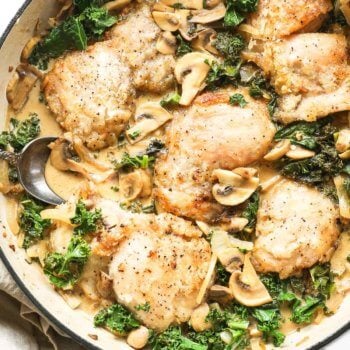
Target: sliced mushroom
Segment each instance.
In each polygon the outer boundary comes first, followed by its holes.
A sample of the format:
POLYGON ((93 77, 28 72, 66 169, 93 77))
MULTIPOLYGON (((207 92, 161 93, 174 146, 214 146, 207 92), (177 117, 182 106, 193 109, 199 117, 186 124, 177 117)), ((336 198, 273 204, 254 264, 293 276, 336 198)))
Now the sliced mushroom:
POLYGON ((226 8, 223 2, 220 2, 218 5, 211 9, 204 9, 196 11, 192 11, 193 16, 189 21, 193 23, 197 23, 202 24, 211 23, 217 21, 225 17, 226 12, 226 8))
POLYGON ((79 173, 90 180, 94 181, 96 184, 104 181, 115 173, 111 167, 99 162, 95 159, 91 155, 82 144, 75 139, 73 143, 64 138, 60 138, 50 144, 48 148, 51 148, 50 161, 55 168, 62 171, 71 171, 79 173), (78 154, 80 161, 78 162, 73 159, 78 154))
POLYGON ((213 253, 211 257, 206 275, 203 281, 197 296, 196 301, 198 305, 202 303, 204 297, 207 291, 210 287, 214 280, 215 274, 215 269, 217 261, 217 257, 215 253, 213 253))
POLYGON ((265 160, 270 161, 274 161, 279 159, 283 157, 286 153, 290 151, 291 145, 291 143, 289 139, 285 139, 278 142, 264 157, 265 160))
POLYGON ((37 80, 42 77, 42 73, 34 67, 28 64, 21 64, 18 65, 14 74, 8 84, 6 91, 6 95, 8 102, 15 112, 19 111, 24 106, 28 99, 30 92, 34 86, 37 80))
POLYGON ((349 150, 350 150, 350 129, 342 129, 338 134, 338 136, 335 145, 335 147, 338 153, 343 153, 349 150))
POLYGON ((140 326, 140 327, 130 332, 127 338, 127 343, 132 347, 135 349, 140 349, 144 348, 147 344, 149 336, 149 331, 146 327, 142 326, 140 326))
POLYGON ((261 182, 260 189, 261 187, 261 192, 264 192, 268 190, 277 183, 282 180, 282 176, 280 175, 276 175, 271 178, 267 180, 262 183, 261 182))
POLYGON ((249 254, 245 254, 243 271, 237 271, 233 272, 230 278, 229 283, 229 287, 235 299, 240 303, 246 306, 251 307, 259 306, 273 301, 269 293, 264 285, 259 278, 250 260, 249 254))
POLYGON ((177 43, 176 37, 169 31, 166 31, 161 33, 157 41, 156 45, 156 49, 161 53, 166 55, 171 54, 175 54, 177 43))
POLYGON ((165 31, 170 31, 172 32, 178 30, 180 26, 180 20, 178 15, 174 13, 168 12, 153 11, 152 14, 153 18, 155 22, 159 27, 161 29, 165 31))
POLYGON ((109 275, 102 271, 100 271, 99 277, 96 283, 96 288, 100 295, 104 298, 110 298, 113 293, 113 287, 112 289, 113 284, 113 280, 109 275))
POLYGON ((126 135, 130 143, 132 144, 136 143, 141 140, 150 133, 154 131, 163 125, 168 121, 172 119, 173 117, 167 110, 161 107, 159 103, 151 102, 147 102, 138 107, 135 114, 135 125, 126 131, 126 135))
POLYGON ((203 0, 160 0, 160 2, 168 6, 173 7, 178 6, 176 5, 181 4, 182 6, 183 7, 187 9, 194 9, 198 10, 203 9, 203 0))
POLYGON ((339 208, 340 216, 346 219, 350 219, 350 197, 344 185, 347 178, 345 175, 339 175, 333 178, 333 180, 337 191, 337 195, 339 200, 339 208))
POLYGON ((130 201, 135 199, 138 197, 144 197, 150 195, 150 188, 149 184, 151 180, 149 176, 145 170, 141 169, 137 169, 132 172, 128 173, 119 173, 119 185, 120 193, 126 200, 130 201))
MULTIPOLYGON (((237 270, 241 268, 244 258, 244 254, 238 249, 246 249, 246 243, 252 243, 237 240, 235 241, 231 240, 231 238, 226 231, 214 231, 212 236, 211 243, 212 250, 217 256, 220 262, 225 268, 228 272, 232 272, 237 270)), ((253 248, 249 246, 250 250, 253 248)))
POLYGON ((290 149, 286 154, 287 157, 294 160, 298 160, 310 158, 314 156, 315 156, 315 152, 296 145, 291 145, 290 149))
POLYGON ((117 0, 113 1, 110 1, 106 3, 101 7, 105 8, 108 11, 120 10, 121 9, 127 5, 127 4, 131 3, 132 0, 117 0))
POLYGON ((191 33, 192 29, 192 27, 196 25, 195 24, 189 22, 189 18, 191 17, 191 12, 190 10, 178 9, 180 10, 175 10, 175 12, 179 19, 180 23, 179 30, 181 35, 185 40, 190 41, 196 36, 196 33, 191 33))
POLYGON ((247 170, 245 173, 243 169, 253 169, 251 168, 238 168, 232 171, 220 169, 215 169, 212 174, 213 180, 217 179, 219 183, 214 184, 212 188, 212 192, 215 199, 221 204, 229 206, 234 206, 242 203, 248 199, 259 186, 259 178, 251 175, 251 170, 247 170))
POLYGON ((208 28, 201 31, 197 34, 196 38, 193 39, 192 43, 192 47, 197 50, 207 52, 205 51, 215 54, 219 54, 217 50, 213 45, 213 41, 214 42, 217 35, 216 31, 212 28, 208 28))
POLYGON ((21 62, 22 62, 26 63, 29 57, 33 51, 34 49, 41 39, 41 37, 39 36, 34 36, 27 42, 23 49, 21 53, 21 62))
POLYGON ((233 300, 233 296, 231 290, 228 288, 224 286, 218 285, 214 285, 210 288, 209 293, 209 298, 222 304, 224 304, 232 300, 233 300))
POLYGON ((206 319, 210 311, 209 305, 207 303, 203 303, 194 310, 191 316, 190 320, 190 324, 192 327, 196 332, 201 332, 210 329, 213 325, 208 321, 206 319))
POLYGON ((213 60, 212 56, 202 53, 197 52, 193 52, 185 55, 178 60, 177 60, 175 68, 175 76, 179 84, 182 84, 182 93, 181 98, 179 102, 180 105, 188 106, 190 104, 200 90, 201 91, 205 86, 205 80, 210 69, 209 64, 205 63, 213 60))

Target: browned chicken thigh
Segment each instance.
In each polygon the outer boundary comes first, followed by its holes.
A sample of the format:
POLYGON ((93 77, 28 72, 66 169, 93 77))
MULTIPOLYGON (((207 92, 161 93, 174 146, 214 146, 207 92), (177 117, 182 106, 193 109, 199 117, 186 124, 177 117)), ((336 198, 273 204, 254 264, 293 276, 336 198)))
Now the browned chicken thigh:
POLYGON ((205 221, 213 220, 223 211, 223 207, 213 199, 211 192, 212 183, 211 178, 212 171, 217 168, 226 169, 232 169, 250 164, 260 159, 267 151, 275 131, 266 106, 262 101, 255 100, 250 97, 246 89, 242 89, 211 92, 206 93, 198 97, 191 108, 178 113, 173 120, 167 131, 167 141, 168 153, 157 161, 155 169, 155 197, 158 204, 162 209, 177 215, 205 221), (234 93, 242 93, 248 104, 243 108, 229 104, 229 96, 234 93))
POLYGON ((253 259, 257 271, 264 273, 271 272, 278 272, 281 278, 286 278, 301 271, 305 268, 309 268, 319 262, 323 263, 329 260, 335 248, 336 242, 340 232, 337 225, 338 213, 336 208, 332 201, 314 188, 288 180, 284 180, 270 189, 262 198, 258 209, 256 232, 257 238, 254 244, 253 259))
POLYGON ((327 14, 332 8, 332 2, 329 0, 283 0, 259 0, 258 11, 252 14, 251 14, 246 23, 254 28, 251 33, 255 37, 266 39, 272 39, 281 38, 297 32, 309 32, 316 31, 321 25, 327 14))
POLYGON ((280 97, 275 117, 283 123, 288 123, 299 120, 313 121, 320 117, 323 117, 335 112, 350 110, 350 68, 348 64, 348 49, 345 37, 341 34, 311 33, 295 35, 281 41, 267 42, 262 53, 251 52, 246 54, 247 58, 259 65, 271 79, 271 81, 280 97))

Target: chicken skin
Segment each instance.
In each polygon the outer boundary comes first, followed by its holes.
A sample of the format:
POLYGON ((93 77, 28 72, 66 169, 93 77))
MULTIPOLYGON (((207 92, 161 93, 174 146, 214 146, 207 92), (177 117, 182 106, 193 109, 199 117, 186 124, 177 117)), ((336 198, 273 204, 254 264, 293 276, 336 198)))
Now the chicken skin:
POLYGON ((226 90, 205 93, 197 98, 191 108, 175 115, 166 133, 166 140, 168 153, 159 158, 155 167, 155 177, 154 181, 156 185, 154 192, 157 203, 161 209, 176 215, 204 221, 211 221, 215 219, 222 213, 224 208, 215 201, 211 194, 212 182, 211 175, 213 170, 219 168, 228 170, 248 165, 258 160, 266 153, 274 135, 275 129, 269 118, 269 114, 266 106, 263 102, 252 99, 245 88, 234 90, 226 90), (229 95, 236 93, 242 93, 248 104, 243 108, 229 104, 229 95))
POLYGON ((91 46, 85 51, 70 53, 56 61, 52 69, 46 76, 43 82, 43 88, 48 105, 51 110, 55 115, 62 128, 80 137, 90 149, 100 149, 115 142, 116 138, 124 128, 133 111, 133 101, 135 93, 131 77, 131 71, 128 65, 124 63, 122 57, 109 40, 91 46))
POLYGON ((339 235, 339 230, 337 226, 338 212, 331 200, 315 189, 289 180, 283 180, 270 189, 262 198, 257 216, 256 239, 253 252, 253 260, 256 270, 261 273, 274 272, 279 273, 281 278, 286 278, 299 272, 303 269, 312 267, 314 264, 329 261, 331 255, 335 248, 336 242, 339 235))
POLYGON ((296 0, 292 1, 270 0, 259 0, 258 10, 255 13, 251 14, 246 23, 254 28, 253 36, 256 37, 269 40, 274 39, 281 38, 297 32, 308 32, 317 31, 321 25, 327 14, 332 8, 332 2, 329 0, 296 0))
POLYGON ((115 46, 121 53, 130 66, 133 74, 133 81, 136 89, 144 91, 159 93, 165 91, 173 86, 174 82, 173 70, 175 65, 175 61, 172 55, 167 55, 161 54, 157 51, 156 46, 157 39, 161 32, 160 28, 154 22, 151 14, 150 3, 145 1, 135 6, 131 6, 125 20, 122 21, 112 28, 112 30, 108 33, 108 37, 112 39, 115 46))
POLYGON ((288 123, 300 120, 312 121, 335 112, 350 110, 350 69, 348 63, 347 43, 345 37, 340 34, 310 33, 295 35, 281 41, 266 43, 263 52, 259 54, 247 54, 247 58, 256 63, 271 77, 271 81, 280 97, 275 117, 283 123, 288 123))

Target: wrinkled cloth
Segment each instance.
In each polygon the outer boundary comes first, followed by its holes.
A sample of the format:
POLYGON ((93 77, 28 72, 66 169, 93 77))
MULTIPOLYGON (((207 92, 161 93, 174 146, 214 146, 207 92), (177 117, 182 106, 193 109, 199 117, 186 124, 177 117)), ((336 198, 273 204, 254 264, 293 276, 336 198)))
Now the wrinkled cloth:
POLYGON ((23 293, 17 285, 2 262, 0 260, 0 307, 1 311, 0 316, 0 349, 13 350, 47 350, 51 349, 58 350, 78 350, 84 349, 77 344, 56 328, 44 317, 40 313, 27 297, 23 293))

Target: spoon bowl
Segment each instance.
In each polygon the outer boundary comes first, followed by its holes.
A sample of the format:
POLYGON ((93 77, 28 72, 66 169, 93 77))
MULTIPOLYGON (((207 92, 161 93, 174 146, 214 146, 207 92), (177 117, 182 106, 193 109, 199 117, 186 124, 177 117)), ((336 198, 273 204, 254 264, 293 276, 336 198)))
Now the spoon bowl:
POLYGON ((51 142, 55 141, 58 137, 42 137, 33 140, 27 144, 19 154, 12 153, 4 151, 0 151, 0 158, 8 161, 12 165, 16 167, 18 174, 18 179, 25 191, 35 198, 43 202, 53 205, 58 205, 64 203, 64 200, 55 193, 52 190, 47 183, 45 176, 45 166, 51 151, 48 146, 51 142))

